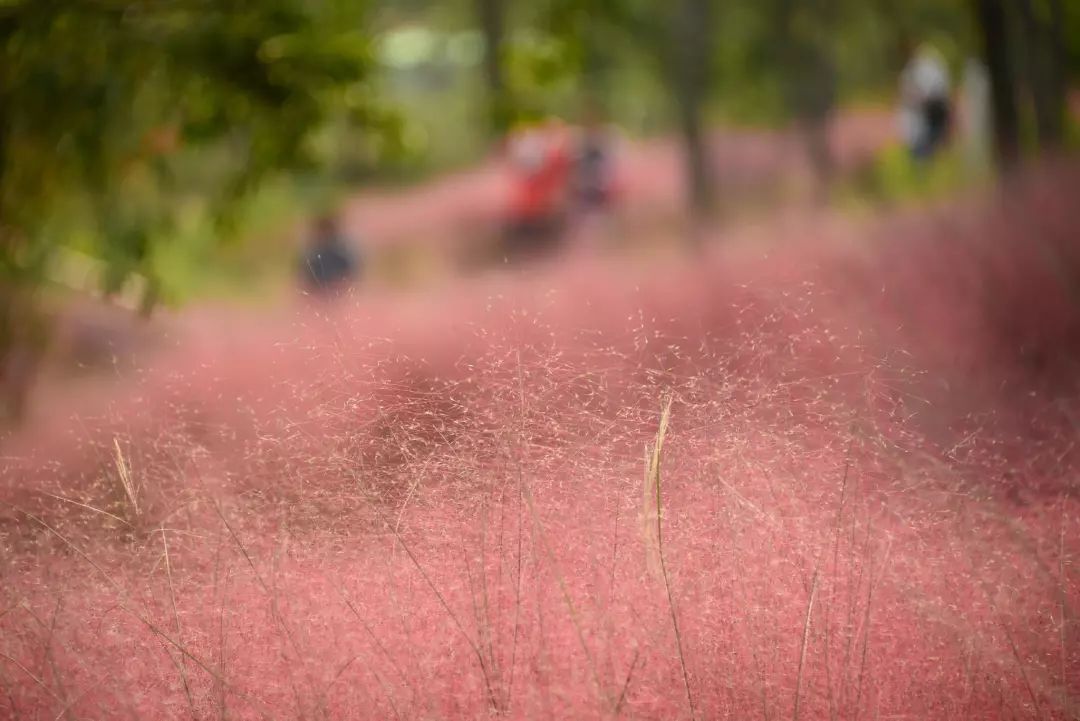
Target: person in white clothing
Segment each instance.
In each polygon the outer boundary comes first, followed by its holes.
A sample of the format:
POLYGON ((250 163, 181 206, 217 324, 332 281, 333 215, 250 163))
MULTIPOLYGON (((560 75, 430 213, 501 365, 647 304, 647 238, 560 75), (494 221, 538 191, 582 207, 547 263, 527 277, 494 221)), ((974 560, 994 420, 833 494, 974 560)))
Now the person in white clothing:
POLYGON ((923 160, 933 157, 948 140, 953 119, 949 71, 942 56, 932 47, 924 45, 912 57, 902 74, 900 92, 901 105, 900 116, 900 129, 905 143, 914 157, 923 160))

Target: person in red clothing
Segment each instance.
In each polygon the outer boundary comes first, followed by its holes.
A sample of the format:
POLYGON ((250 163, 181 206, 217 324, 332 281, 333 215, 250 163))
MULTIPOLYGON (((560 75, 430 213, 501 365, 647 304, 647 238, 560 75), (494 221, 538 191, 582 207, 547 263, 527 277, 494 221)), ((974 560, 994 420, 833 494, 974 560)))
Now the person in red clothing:
POLYGON ((505 244, 507 257, 533 256, 551 250, 561 237, 567 211, 568 191, 572 163, 567 130, 557 121, 550 121, 542 125, 525 128, 510 136, 507 146, 511 183, 505 244))

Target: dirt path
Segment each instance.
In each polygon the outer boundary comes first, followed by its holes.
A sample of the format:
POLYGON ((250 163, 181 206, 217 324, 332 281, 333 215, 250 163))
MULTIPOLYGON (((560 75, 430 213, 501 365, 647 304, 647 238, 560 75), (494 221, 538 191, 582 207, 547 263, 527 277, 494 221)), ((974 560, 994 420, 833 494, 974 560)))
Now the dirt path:
MULTIPOLYGON (((442 252, 453 252, 496 224, 505 203, 506 182, 500 164, 492 160, 466 171, 456 173, 405 191, 374 191, 359 193, 345 208, 347 226, 370 247, 377 250, 400 245, 419 246, 442 252)), ((722 193, 739 198, 806 182, 809 171, 798 137, 792 132, 729 129, 715 131, 712 140, 713 159, 722 193)), ((682 212, 682 182, 681 147, 671 138, 626 143, 620 165, 624 189, 623 208, 635 220, 652 217, 669 218, 682 212)), ((836 119, 830 135, 838 169, 848 172, 871 160, 874 154, 894 138, 892 116, 888 110, 874 109, 848 112, 836 119)))

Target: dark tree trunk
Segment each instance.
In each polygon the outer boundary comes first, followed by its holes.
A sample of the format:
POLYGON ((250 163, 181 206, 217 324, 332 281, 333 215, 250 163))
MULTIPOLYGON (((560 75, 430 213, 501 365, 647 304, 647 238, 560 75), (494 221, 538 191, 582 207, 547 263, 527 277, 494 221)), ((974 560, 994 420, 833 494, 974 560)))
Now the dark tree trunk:
POLYGON ((19 283, 0 281, 0 426, 5 422, 19 422, 24 416, 45 345, 44 321, 37 312, 33 294, 19 283))
POLYGON ((156 275, 149 273, 145 274, 146 284, 139 301, 138 314, 141 319, 148 320, 152 317, 160 302, 161 298, 161 285, 156 275))
MULTIPOLYGON (((22 276, 18 256, 20 234, 6 223, 5 208, 0 200, 0 424, 21 422, 26 411, 30 394, 47 338, 47 329, 31 287, 22 276)), ((4 106, 0 103, 0 188, 4 183, 7 143, 4 106)))
POLYGON ((479 23, 484 40, 483 72, 488 95, 487 101, 489 126, 493 134, 500 135, 508 128, 511 118, 511 106, 506 85, 503 61, 503 52, 505 13, 504 0, 476 0, 479 23))
POLYGON ((984 60, 988 71, 991 87, 991 109, 994 127, 994 142, 997 159, 1003 170, 1011 170, 1019 162, 1019 115, 1005 0, 975 0, 977 18, 982 36, 984 60))
POLYGON ((601 33, 595 16, 591 13, 585 12, 582 17, 580 30, 581 34, 580 41, 582 45, 582 87, 589 102, 599 103, 604 93, 605 75, 608 67, 607 58, 603 51, 601 33))
MULTIPOLYGON (((836 104, 837 88, 836 71, 830 50, 819 39, 798 31, 795 0, 781 0, 776 6, 776 43, 784 71, 784 87, 788 111, 795 122, 795 129, 801 139, 815 182, 815 199, 821 203, 826 202, 835 167, 829 135, 829 124, 836 104)), ((805 11, 812 12, 820 28, 831 31, 833 19, 827 3, 808 3, 804 0, 800 7, 805 11)))
POLYGON ((1019 0, 1019 7, 1023 21, 1023 28, 1027 53, 1027 76, 1031 94, 1040 149, 1045 151, 1060 148, 1064 138, 1064 122, 1066 115, 1065 44, 1063 35, 1064 15, 1062 0, 1048 0, 1041 4, 1042 13, 1035 0, 1019 0))
POLYGON ((710 80, 711 50, 711 0, 677 0, 673 32, 673 72, 679 127, 683 142, 685 158, 684 163, 689 210, 694 220, 699 221, 708 216, 712 209, 714 194, 714 185, 709 148, 705 135, 703 118, 710 80))
POLYGON ((889 36, 890 42, 888 56, 891 70, 893 75, 898 76, 903 70, 909 61, 913 43, 910 30, 904 14, 901 10, 898 0, 879 0, 878 7, 882 19, 886 27, 892 29, 889 36))

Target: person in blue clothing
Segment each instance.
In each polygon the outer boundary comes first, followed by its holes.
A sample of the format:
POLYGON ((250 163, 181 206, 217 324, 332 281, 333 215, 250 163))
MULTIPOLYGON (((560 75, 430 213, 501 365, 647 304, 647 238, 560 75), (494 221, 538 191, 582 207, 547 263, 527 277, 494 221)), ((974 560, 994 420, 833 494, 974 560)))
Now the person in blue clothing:
POLYGON ((605 214, 611 211, 618 193, 618 159, 620 140, 616 128, 606 122, 606 114, 600 102, 592 97, 586 97, 575 149, 572 188, 575 209, 579 214, 588 215, 605 214))
POLYGON ((349 241, 342 232, 338 218, 333 215, 323 215, 315 222, 313 234, 308 247, 302 256, 300 272, 303 286, 310 292, 324 294, 342 290, 353 282, 360 273, 360 263, 349 241))

